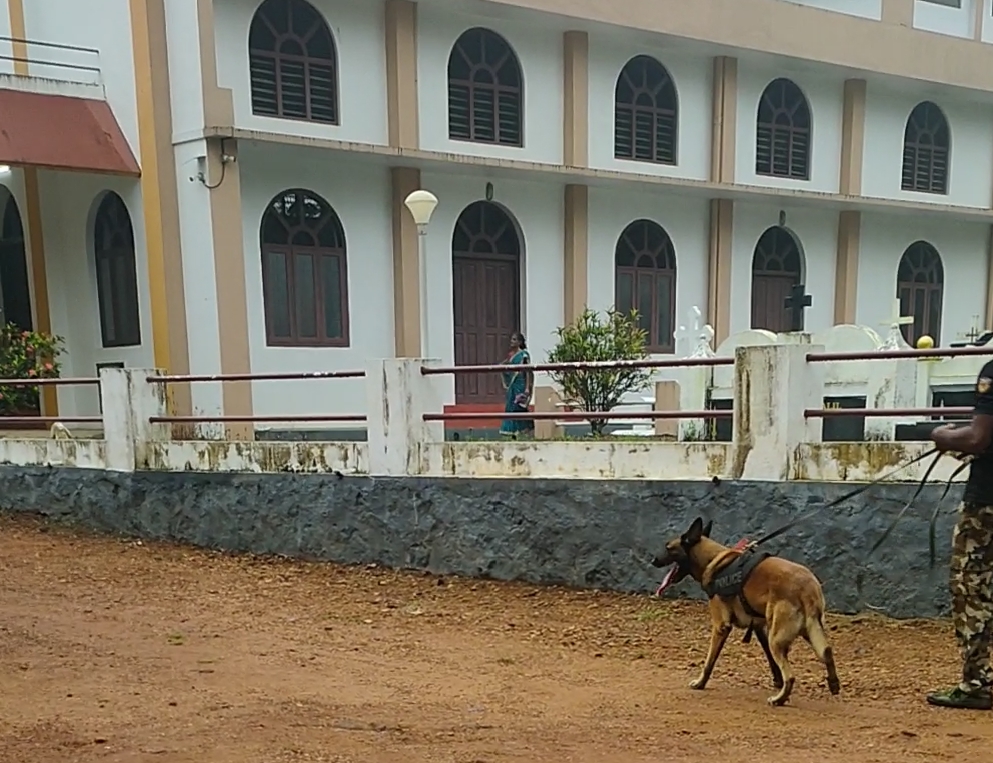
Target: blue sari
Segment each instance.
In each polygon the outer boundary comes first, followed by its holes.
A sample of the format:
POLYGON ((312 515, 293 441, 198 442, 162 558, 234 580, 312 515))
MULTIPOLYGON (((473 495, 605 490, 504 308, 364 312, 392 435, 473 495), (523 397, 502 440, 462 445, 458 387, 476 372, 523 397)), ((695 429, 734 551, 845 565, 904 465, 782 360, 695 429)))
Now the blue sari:
MULTIPOLYGON (((508 371, 502 373, 503 382, 506 388, 505 397, 505 413, 528 413, 529 397, 527 393, 526 374, 519 371, 508 371)), ((501 434, 514 435, 524 432, 531 432, 534 428, 534 421, 527 419, 504 419, 500 428, 501 434)), ((530 365, 531 361, 529 354, 526 350, 519 350, 505 362, 511 365, 530 365)))

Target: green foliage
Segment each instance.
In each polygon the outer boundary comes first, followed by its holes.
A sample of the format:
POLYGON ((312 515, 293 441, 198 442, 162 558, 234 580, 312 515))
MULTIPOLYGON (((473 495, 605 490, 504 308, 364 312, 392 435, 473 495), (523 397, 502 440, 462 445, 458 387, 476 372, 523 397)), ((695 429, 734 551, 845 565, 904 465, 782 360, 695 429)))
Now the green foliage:
MULTIPOLYGON (((639 327, 636 310, 625 314, 610 308, 602 319, 597 312, 587 308, 573 324, 557 329, 558 342, 547 358, 550 363, 634 361, 647 359, 647 332, 639 327)), ((591 412, 610 411, 618 405, 624 395, 646 387, 652 375, 651 369, 631 368, 554 371, 549 375, 561 388, 565 402, 591 412)), ((601 435, 606 422, 602 420, 591 420, 590 425, 595 436, 601 435)))
MULTIPOLYGON (((23 331, 12 323, 0 328, 0 378, 9 379, 50 378, 58 377, 60 368, 59 358, 63 351, 63 338, 39 332, 23 331)), ((0 387, 0 415, 7 415, 39 411, 39 387, 0 387)))

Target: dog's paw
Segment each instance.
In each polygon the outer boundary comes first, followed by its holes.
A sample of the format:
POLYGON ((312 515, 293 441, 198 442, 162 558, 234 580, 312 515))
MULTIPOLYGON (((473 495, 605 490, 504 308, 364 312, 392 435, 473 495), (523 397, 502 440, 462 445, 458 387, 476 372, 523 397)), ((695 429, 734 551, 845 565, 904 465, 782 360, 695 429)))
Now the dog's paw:
POLYGON ((706 679, 701 678, 697 678, 689 682, 689 688, 696 690, 703 690, 705 687, 707 682, 706 679))

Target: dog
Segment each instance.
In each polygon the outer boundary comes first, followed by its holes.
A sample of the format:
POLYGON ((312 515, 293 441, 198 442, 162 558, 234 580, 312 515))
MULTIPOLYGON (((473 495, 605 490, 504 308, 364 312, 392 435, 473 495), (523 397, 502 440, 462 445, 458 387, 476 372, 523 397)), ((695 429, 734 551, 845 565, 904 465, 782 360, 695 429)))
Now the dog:
POLYGON ((751 630, 756 636, 767 658, 775 687, 780 690, 768 699, 769 705, 780 706, 786 703, 793 691, 795 680, 788 658, 789 651, 794 641, 802 635, 826 668, 828 688, 833 696, 841 692, 832 649, 824 627, 823 619, 826 607, 820 582, 807 567, 772 555, 759 553, 753 546, 729 548, 711 539, 712 521, 704 525, 703 518, 696 518, 685 533, 667 542, 663 555, 651 561, 656 568, 670 567, 657 593, 658 594, 689 576, 700 583, 708 597, 712 628, 708 654, 700 675, 689 684, 692 689, 702 690, 706 687, 718 658, 734 627, 751 630))

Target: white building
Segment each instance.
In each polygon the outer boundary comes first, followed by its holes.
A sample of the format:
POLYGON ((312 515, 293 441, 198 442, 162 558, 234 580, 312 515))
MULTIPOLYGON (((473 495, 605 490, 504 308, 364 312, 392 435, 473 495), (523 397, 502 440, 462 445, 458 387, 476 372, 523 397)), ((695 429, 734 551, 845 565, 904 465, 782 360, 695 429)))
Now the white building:
MULTIPOLYGON (((359 369, 369 357, 426 355, 461 364, 499 361, 515 328, 526 332, 536 360, 544 357, 557 328, 584 308, 637 305, 649 321, 654 351, 672 353, 676 319, 698 304, 721 338, 746 327, 787 328, 784 298, 801 282, 812 297, 805 328, 815 331, 839 322, 884 323, 896 295, 915 317, 914 334, 929 333, 945 345, 975 325, 993 326, 990 251, 993 210, 993 43, 993 17, 988 0, 604 0, 132 0, 101 0, 100 14, 80 0, 7 0, 0 80, 0 162, 10 165, 0 247, 0 279, 6 318, 66 337, 65 376, 93 376, 99 363, 165 367, 172 373, 231 373, 359 369), (416 188, 427 188, 441 200, 426 234, 427 301, 420 305, 417 231, 401 200, 416 188), (422 348, 421 309, 428 327, 422 348)), ((176 391, 176 412, 274 415, 363 412, 364 385, 345 381, 197 385, 176 391)), ((94 389, 64 388, 45 405, 69 413, 96 413, 94 389)), ((500 403, 500 390, 467 383, 456 395, 460 405, 500 403)))

